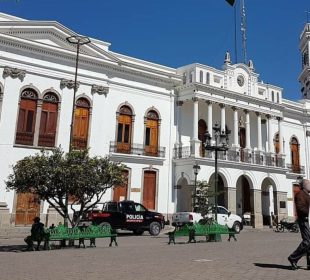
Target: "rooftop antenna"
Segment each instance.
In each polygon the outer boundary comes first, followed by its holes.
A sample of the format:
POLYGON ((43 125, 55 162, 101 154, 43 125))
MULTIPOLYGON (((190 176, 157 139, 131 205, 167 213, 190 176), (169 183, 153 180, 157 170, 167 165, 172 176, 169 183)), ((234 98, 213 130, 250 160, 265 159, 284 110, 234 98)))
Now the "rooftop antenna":
POLYGON ((241 22, 241 27, 242 41, 243 59, 244 64, 246 64, 247 55, 246 48, 246 21, 245 4, 245 0, 240 0, 240 4, 241 22))

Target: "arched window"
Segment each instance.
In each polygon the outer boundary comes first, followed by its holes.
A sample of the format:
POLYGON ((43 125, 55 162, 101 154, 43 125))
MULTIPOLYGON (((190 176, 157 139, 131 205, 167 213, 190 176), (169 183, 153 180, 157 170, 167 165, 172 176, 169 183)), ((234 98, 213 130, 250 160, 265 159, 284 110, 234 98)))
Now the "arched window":
POLYGON ((291 161, 292 169, 293 173, 300 173, 300 160, 299 149, 299 145, 298 141, 296 137, 293 137, 291 140, 290 146, 291 150, 291 161))
POLYGON ((132 127, 132 119, 133 121, 132 114, 133 116, 132 111, 130 107, 125 105, 120 108, 119 113, 118 119, 117 134, 117 152, 122 153, 130 153, 131 149, 131 145, 132 127))
POLYGON ((89 101, 85 98, 80 98, 76 101, 76 105, 74 117, 73 132, 72 147, 75 149, 86 149, 87 147, 88 133, 89 125, 90 105, 89 101))
POLYGON ((206 84, 210 84, 210 74, 208 71, 206 74, 206 84))
POLYGON ((203 83, 203 71, 200 71, 200 83, 203 83))
POLYGON ((18 119, 15 144, 33 145, 36 118, 37 102, 38 96, 36 92, 32 89, 26 89, 21 93, 21 97, 19 107, 18 119))
POLYGON ((58 109, 58 97, 53 93, 46 93, 43 98, 42 111, 41 113, 40 126, 38 145, 40 146, 51 147, 55 146, 56 129, 57 125, 58 109))
POLYGON ((158 138, 159 118, 157 112, 153 110, 150 110, 147 114, 146 118, 145 127, 145 139, 144 143, 145 149, 145 155, 156 156, 158 155, 158 138))

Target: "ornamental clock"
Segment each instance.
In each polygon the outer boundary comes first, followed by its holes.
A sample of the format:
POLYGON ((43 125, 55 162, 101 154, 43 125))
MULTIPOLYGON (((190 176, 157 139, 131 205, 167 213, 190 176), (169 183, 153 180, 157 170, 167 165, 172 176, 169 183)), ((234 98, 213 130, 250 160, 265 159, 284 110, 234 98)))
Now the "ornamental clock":
POLYGON ((244 85, 244 77, 242 75, 238 75, 237 80, 238 85, 241 87, 244 85))

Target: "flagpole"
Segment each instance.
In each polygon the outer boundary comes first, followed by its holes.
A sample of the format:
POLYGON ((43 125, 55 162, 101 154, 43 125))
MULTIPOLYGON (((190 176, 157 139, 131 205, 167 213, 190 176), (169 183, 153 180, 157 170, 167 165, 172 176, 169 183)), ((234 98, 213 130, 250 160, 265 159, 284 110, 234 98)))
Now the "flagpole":
POLYGON ((243 57, 243 61, 245 65, 246 63, 247 57, 246 46, 246 21, 245 4, 245 0, 239 0, 241 1, 240 5, 241 19, 241 27, 242 41, 243 57))
POLYGON ((236 3, 234 6, 234 37, 235 53, 235 64, 237 64, 238 60, 237 45, 237 7, 236 9, 237 5, 236 3))

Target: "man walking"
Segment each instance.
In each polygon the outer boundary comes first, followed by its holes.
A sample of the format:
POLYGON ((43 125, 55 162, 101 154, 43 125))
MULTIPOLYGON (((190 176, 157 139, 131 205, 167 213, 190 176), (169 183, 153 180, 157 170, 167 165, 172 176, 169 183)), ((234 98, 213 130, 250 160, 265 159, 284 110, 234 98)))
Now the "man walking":
POLYGON ((295 196, 295 203, 297 215, 298 219, 297 220, 301 233, 302 241, 298 247, 288 258, 293 270, 297 270, 298 268, 297 264, 299 260, 304 255, 310 250, 310 236, 309 221, 309 217, 308 219, 309 214, 310 196, 309 197, 310 189, 310 180, 303 179, 300 184, 300 190, 295 196))

